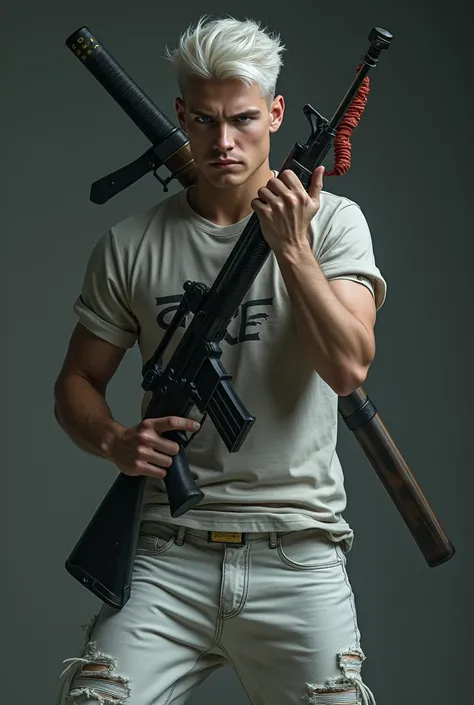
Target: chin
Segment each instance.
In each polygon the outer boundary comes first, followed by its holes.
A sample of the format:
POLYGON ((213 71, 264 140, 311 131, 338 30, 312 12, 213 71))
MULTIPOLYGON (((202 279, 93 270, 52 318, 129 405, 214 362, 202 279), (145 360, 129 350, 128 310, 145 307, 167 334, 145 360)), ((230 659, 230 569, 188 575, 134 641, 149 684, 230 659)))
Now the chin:
POLYGON ((240 171, 237 173, 228 172, 226 173, 208 173, 207 176, 208 180, 215 186, 219 188, 224 188, 230 186, 239 185, 247 180, 248 176, 247 171, 240 171))

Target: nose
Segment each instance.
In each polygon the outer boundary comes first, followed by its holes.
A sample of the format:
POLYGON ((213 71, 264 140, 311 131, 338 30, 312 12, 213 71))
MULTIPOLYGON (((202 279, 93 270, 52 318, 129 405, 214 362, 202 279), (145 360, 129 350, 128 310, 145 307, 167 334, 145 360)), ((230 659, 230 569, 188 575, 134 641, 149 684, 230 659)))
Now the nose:
POLYGON ((217 124, 217 133, 215 141, 215 148, 221 152, 227 152, 231 150, 234 146, 234 142, 231 128, 227 123, 217 124))

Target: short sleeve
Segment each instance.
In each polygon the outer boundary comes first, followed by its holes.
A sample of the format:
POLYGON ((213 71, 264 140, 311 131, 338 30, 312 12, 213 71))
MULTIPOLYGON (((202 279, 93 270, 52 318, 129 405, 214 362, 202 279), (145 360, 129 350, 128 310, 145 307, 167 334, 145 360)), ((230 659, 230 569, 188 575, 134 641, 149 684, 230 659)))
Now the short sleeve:
POLYGON ((373 293, 377 310, 383 305, 386 297, 387 285, 385 280, 376 264, 370 230, 366 219, 359 206, 353 202, 347 202, 336 210, 327 225, 326 231, 315 253, 322 272, 328 280, 335 279, 351 279, 367 286, 373 293))
POLYGON ((73 307, 80 323, 95 335, 118 347, 127 349, 133 347, 138 337, 139 329, 139 324, 130 306, 127 288, 127 277, 111 230, 99 240, 92 251, 87 264, 83 281, 82 290, 73 307))
POLYGON ((336 277, 332 277, 332 279, 341 279, 353 281, 360 284, 365 286, 371 293, 375 299, 375 290, 374 285, 372 279, 368 278, 367 276, 363 276, 359 274, 341 274, 336 277))

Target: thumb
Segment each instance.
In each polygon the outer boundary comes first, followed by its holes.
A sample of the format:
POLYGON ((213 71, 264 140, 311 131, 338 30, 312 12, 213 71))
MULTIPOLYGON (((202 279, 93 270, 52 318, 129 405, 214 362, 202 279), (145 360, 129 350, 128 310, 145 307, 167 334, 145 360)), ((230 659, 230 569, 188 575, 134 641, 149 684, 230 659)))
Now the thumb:
POLYGON ((320 193, 323 187, 323 175, 325 170, 325 166, 319 166, 313 172, 308 192, 309 195, 312 199, 319 200, 320 193))

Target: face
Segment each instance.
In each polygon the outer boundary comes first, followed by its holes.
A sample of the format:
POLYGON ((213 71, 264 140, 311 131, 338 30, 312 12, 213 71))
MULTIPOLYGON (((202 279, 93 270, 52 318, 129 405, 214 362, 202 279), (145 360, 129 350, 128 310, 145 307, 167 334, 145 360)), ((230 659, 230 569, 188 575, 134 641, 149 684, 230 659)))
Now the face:
POLYGON ((190 146, 198 171, 216 187, 227 187, 240 185, 246 181, 261 168, 267 169, 270 147, 270 135, 278 130, 282 122, 284 110, 284 99, 278 95, 270 105, 260 94, 260 89, 257 85, 247 86, 238 80, 212 81, 192 77, 188 82, 184 96, 176 100, 176 108, 181 127, 190 139, 190 146))

